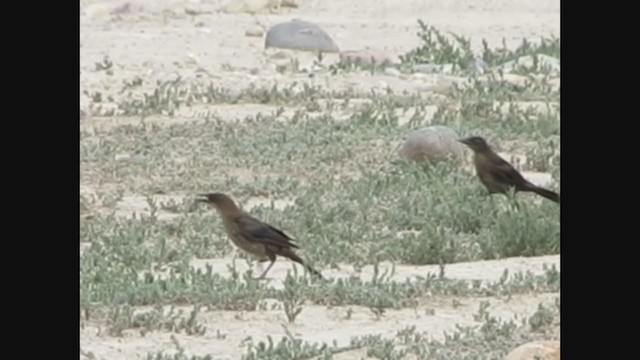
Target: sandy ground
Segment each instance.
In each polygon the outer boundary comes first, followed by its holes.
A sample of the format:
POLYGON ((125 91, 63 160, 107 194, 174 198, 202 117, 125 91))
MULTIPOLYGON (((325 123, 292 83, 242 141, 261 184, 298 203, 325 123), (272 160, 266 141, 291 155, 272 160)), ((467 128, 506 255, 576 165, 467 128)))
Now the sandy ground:
MULTIPOLYGON (((181 345, 194 355, 210 355, 215 359, 239 359, 246 348, 242 342, 250 336, 255 342, 264 341, 268 334, 277 342, 289 332, 305 341, 331 344, 335 340, 339 346, 347 346, 352 337, 368 334, 391 337, 400 330, 413 325, 417 331, 427 331, 433 338, 443 341, 445 332, 452 333, 456 331, 456 326, 471 326, 480 324, 473 319, 482 301, 487 301, 491 304, 487 311, 493 316, 508 320, 518 320, 532 315, 540 304, 551 307, 559 293, 519 295, 508 298, 479 298, 431 297, 422 300, 416 308, 387 309, 382 317, 377 318, 368 307, 348 306, 333 307, 306 305, 293 324, 288 323, 283 309, 275 310, 244 312, 238 311, 202 311, 198 318, 199 322, 207 326, 207 332, 201 336, 192 336, 167 332, 153 332, 143 336, 136 330, 127 330, 122 338, 108 336, 103 326, 88 324, 81 332, 81 349, 86 352, 91 351, 97 358, 112 359, 141 359, 149 352, 176 349, 170 337, 175 336, 181 345)), ((534 274, 543 274, 543 263, 550 267, 553 263, 559 269, 560 256, 547 256, 536 258, 520 258, 447 265, 446 274, 447 278, 498 280, 506 268, 512 271, 530 271, 534 274)), ((424 276, 430 272, 435 274, 439 271, 438 266, 396 266, 396 274, 392 279, 398 282, 417 275, 424 276)), ((270 275, 272 284, 275 288, 282 287, 282 281, 291 265, 288 261, 276 262, 270 275)), ((213 271, 227 272, 228 260, 194 262, 195 267, 211 264, 213 271)), ((323 271, 326 277, 341 277, 355 274, 347 268, 340 271, 323 271)), ((339 355, 337 359, 359 359, 367 357, 359 352, 349 352, 339 355)), ((360 274, 362 278, 371 278, 373 273, 371 267, 366 267, 360 274)), ((239 271, 247 270, 240 260, 236 265, 239 271)), ((381 265, 381 273, 391 267, 381 265)), ((184 307, 184 312, 188 314, 191 308, 184 307)))
MULTIPOLYGON (((286 83, 309 78, 305 75, 284 75, 274 71, 263 48, 263 38, 246 36, 245 32, 258 26, 267 27, 296 17, 320 24, 343 50, 361 49, 367 46, 383 50, 394 57, 417 46, 417 19, 422 19, 437 28, 473 38, 473 48, 478 50, 484 37, 492 47, 500 46, 503 38, 509 46, 516 46, 523 38, 534 39, 552 34, 559 36, 559 1, 543 0, 371 0, 350 1, 330 0, 299 0, 299 8, 282 8, 273 12, 263 11, 256 14, 229 14, 218 11, 226 1, 164 0, 112 1, 81 0, 81 90, 80 99, 81 109, 89 109, 92 100, 84 91, 118 92, 124 81, 139 76, 152 86, 156 80, 193 77, 204 74, 226 88, 241 89, 251 85, 286 83), (114 62, 114 73, 110 75, 95 70, 95 64, 102 61, 106 55, 114 62), (121 14, 112 14, 118 8, 128 10, 121 14)), ((147 352, 176 349, 170 337, 174 335, 189 352, 198 355, 210 354, 216 359, 238 359, 245 348, 241 343, 248 335, 259 341, 269 334, 277 340, 285 335, 283 326, 307 341, 348 343, 351 336, 367 334, 392 334, 410 324, 441 339, 443 331, 453 331, 456 324, 470 325, 482 299, 473 298, 454 308, 452 298, 427 299, 416 309, 389 310, 378 320, 369 309, 352 306, 331 308, 306 305, 294 324, 288 324, 282 310, 247 312, 201 312, 199 320, 209 328, 204 336, 156 332, 142 336, 136 331, 128 331, 123 338, 109 337, 99 324, 88 324, 81 332, 81 349, 84 354, 92 353, 97 359, 144 359, 147 352), (434 314, 426 315, 426 309, 435 309, 434 314), (352 312, 350 319, 345 318, 349 307, 352 312)), ((511 273, 528 270, 540 274, 543 264, 559 266, 559 255, 539 258, 522 258, 450 265, 445 271, 449 278, 498 280, 506 267, 511 273)), ((559 294, 518 295, 510 299, 490 299, 492 314, 507 318, 530 315, 541 302, 552 302, 559 294)), ((373 88, 383 84, 402 89, 417 85, 392 76, 347 74, 334 77, 329 87, 355 86, 373 88)), ((267 109, 262 105, 224 105, 216 109, 223 116, 241 117, 267 109)), ((438 271, 438 267, 397 266, 394 281, 438 271)), ((94 119, 90 117, 80 125, 86 130, 98 124, 107 128, 137 121, 129 119, 94 119)), ((118 215, 124 216, 144 210, 144 199, 125 199, 118 215)), ((278 287, 291 263, 282 260, 273 267, 271 285, 278 287)), ((194 266, 210 265, 224 273, 230 259, 195 261, 194 266)), ((164 119, 173 122, 194 119, 202 109, 185 109, 175 117, 164 119)), ((325 276, 338 277, 354 274, 351 268, 345 267, 338 270, 327 270, 325 276)), ((365 354, 354 352, 335 357, 342 359, 361 359, 365 354)), ((371 268, 364 268, 362 278, 371 277, 371 268)), ((236 262, 241 271, 245 264, 236 262)), ((543 173, 539 181, 547 180, 543 173)))
MULTIPOLYGON (((330 0, 300 0, 298 9, 283 8, 271 15, 267 10, 254 15, 244 14, 227 14, 217 10, 228 1, 147 0, 119 1, 81 0, 81 106, 86 107, 90 100, 82 92, 88 89, 107 92, 115 87, 121 88, 122 81, 137 76, 144 77, 146 84, 155 85, 155 80, 163 80, 204 76, 215 80, 225 88, 245 88, 251 84, 260 85, 284 84, 308 79, 307 74, 283 75, 276 72, 268 57, 278 49, 264 51, 264 37, 248 37, 245 32, 258 26, 265 28, 281 22, 297 18, 318 23, 332 36, 341 50, 357 50, 367 47, 383 50, 391 56, 396 57, 419 45, 417 19, 421 19, 445 32, 449 31, 472 39, 472 47, 478 52, 481 48, 481 39, 486 39, 491 48, 501 46, 503 38, 509 47, 517 46, 524 38, 536 40, 543 36, 559 35, 559 1, 503 0, 460 1, 426 0, 368 0, 349 2, 330 0), (106 55, 114 64, 115 72, 110 77, 95 71, 95 64, 101 62, 106 55), (126 3, 132 4, 128 13, 120 15, 109 14, 126 3), (186 13, 203 12, 197 16, 186 13)), ((350 74, 342 76, 332 76, 329 84, 321 77, 311 81, 331 88, 354 87, 366 89, 387 86, 397 90, 411 90, 424 84, 405 81, 394 76, 385 75, 367 76, 359 74, 350 74)), ((309 67, 314 56, 297 52, 301 68, 309 67)), ((337 55, 328 54, 325 62, 329 64, 336 60, 337 55)))

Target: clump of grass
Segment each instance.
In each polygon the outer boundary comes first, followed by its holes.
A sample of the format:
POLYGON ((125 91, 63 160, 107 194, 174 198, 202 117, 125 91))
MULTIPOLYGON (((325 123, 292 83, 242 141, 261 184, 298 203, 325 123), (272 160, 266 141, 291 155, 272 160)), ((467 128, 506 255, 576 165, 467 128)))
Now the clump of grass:
POLYGON ((546 308, 543 304, 539 304, 537 311, 530 317, 528 321, 530 326, 533 331, 537 331, 543 328, 552 324, 553 323, 555 314, 552 308, 546 308))
POLYGON ((197 315, 200 309, 199 305, 195 305, 188 318, 183 317, 183 310, 175 311, 175 307, 171 307, 168 313, 165 314, 163 305, 157 304, 152 310, 135 313, 130 305, 119 305, 111 309, 108 316, 109 334, 117 336, 122 336, 124 330, 129 329, 140 329, 140 333, 144 335, 151 331, 158 330, 164 330, 179 333, 184 332, 189 335, 204 335, 206 331, 206 327, 197 321, 197 315))
POLYGON ((417 35, 422 42, 421 46, 408 52, 400 57, 401 62, 406 65, 423 64, 454 64, 460 69, 466 69, 468 62, 474 57, 470 45, 470 39, 452 33, 449 38, 436 28, 423 22, 422 20, 418 20, 418 24, 420 28, 417 35))
POLYGON ((177 350, 174 354, 166 354, 160 351, 155 353, 147 353, 146 360, 213 360, 213 357, 209 355, 201 356, 194 355, 188 356, 185 349, 178 341, 173 335, 171 339, 175 346, 177 350))
POLYGON ((303 310, 302 306, 304 301, 304 297, 303 293, 307 284, 304 284, 297 280, 288 272, 284 282, 284 290, 278 293, 278 298, 283 304, 286 316, 289 323, 293 323, 295 319, 303 310))
POLYGON ((502 48, 496 49, 490 49, 488 43, 483 38, 482 43, 483 47, 482 58, 489 66, 496 66, 512 60, 516 60, 522 56, 531 55, 536 55, 541 54, 554 57, 560 59, 560 39, 554 36, 549 37, 542 37, 539 42, 533 43, 525 38, 523 39, 521 44, 515 49, 511 50, 506 46, 506 42, 503 38, 502 44, 502 48))
MULTIPOLYGON (((478 312, 474 317, 479 324, 478 326, 457 326, 457 330, 452 333, 445 333, 445 341, 432 340, 428 333, 417 332, 415 327, 408 327, 397 332, 396 336, 392 338, 385 338, 379 335, 368 335, 352 338, 350 348, 367 348, 367 356, 379 359, 401 359, 409 357, 436 359, 468 359, 472 358, 493 359, 503 359, 506 354, 517 346, 525 342, 551 338, 540 331, 532 331, 527 324, 519 325, 511 320, 503 320, 491 315, 488 309, 489 303, 481 303, 478 312)), ((549 334, 552 327, 551 322, 547 321, 542 326, 549 334)), ((558 320, 559 314, 554 312, 553 317, 558 320)), ((530 318, 535 318, 535 314, 530 318)))
POLYGON ((285 360, 309 359, 313 358, 318 359, 331 359, 336 350, 325 344, 309 343, 294 337, 285 326, 284 330, 286 335, 276 344, 271 336, 267 336, 266 342, 260 341, 256 344, 250 337, 246 342, 247 350, 242 357, 243 360, 261 360, 280 359, 285 360))
POLYGON ((146 116, 156 114, 171 116, 181 107, 188 107, 200 104, 239 104, 248 103, 278 105, 297 105, 318 109, 315 102, 318 98, 345 99, 374 96, 367 93, 356 93, 351 90, 325 92, 305 82, 286 86, 258 87, 253 85, 239 91, 232 91, 218 86, 213 82, 198 82, 179 78, 172 80, 157 81, 155 88, 151 91, 136 93, 132 92, 142 84, 135 78, 125 84, 121 91, 117 103, 118 111, 110 115, 141 115, 146 116))
MULTIPOLYGON (((399 57, 404 67, 419 64, 454 64, 454 70, 464 70, 468 68, 471 61, 474 57, 471 47, 471 39, 451 33, 447 36, 433 26, 427 24, 421 20, 418 20, 419 30, 417 35, 422 42, 420 46, 399 57)), ((485 39, 481 40, 483 49, 480 57, 485 64, 487 68, 493 68, 528 55, 532 56, 533 64, 529 67, 519 66, 513 71, 520 74, 539 73, 544 73, 549 70, 539 65, 538 55, 546 55, 560 59, 560 39, 553 36, 549 38, 542 37, 538 43, 531 43, 527 39, 523 39, 521 44, 513 50, 507 48, 504 38, 502 48, 491 49, 485 39)))
POLYGON ((113 67, 113 63, 108 55, 105 55, 102 61, 100 62, 95 63, 95 71, 108 71, 112 69, 113 67))
POLYGON ((213 356, 208 355, 204 356, 198 356, 194 355, 190 356, 184 354, 184 352, 179 352, 172 355, 161 352, 155 353, 148 353, 146 359, 149 360, 214 360, 213 356))

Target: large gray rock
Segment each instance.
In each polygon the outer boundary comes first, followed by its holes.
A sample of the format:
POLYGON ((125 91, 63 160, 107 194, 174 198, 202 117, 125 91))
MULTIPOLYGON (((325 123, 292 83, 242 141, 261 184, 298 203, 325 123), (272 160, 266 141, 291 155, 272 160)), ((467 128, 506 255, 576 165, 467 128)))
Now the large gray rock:
POLYGON ((505 357, 505 360, 533 360, 537 359, 544 360, 560 360, 560 341, 535 341, 524 344, 516 348, 505 357))
POLYGON ((430 126, 415 131, 407 136, 399 151, 399 155, 406 159, 421 162, 429 162, 450 161, 460 163, 464 157, 464 149, 462 144, 458 141, 459 137, 457 133, 451 128, 444 126, 430 126))
POLYGON ((268 30, 265 40, 265 48, 276 48, 305 51, 316 52, 334 53, 339 52, 339 48, 327 33, 317 25, 306 21, 298 20, 291 21, 282 23, 275 25, 268 30))

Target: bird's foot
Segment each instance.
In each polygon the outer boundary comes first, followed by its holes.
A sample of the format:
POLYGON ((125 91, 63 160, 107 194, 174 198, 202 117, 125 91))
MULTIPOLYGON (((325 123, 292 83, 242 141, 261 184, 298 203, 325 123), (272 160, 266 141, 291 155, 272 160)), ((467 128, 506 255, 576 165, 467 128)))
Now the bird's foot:
POLYGON ((267 280, 271 280, 272 278, 265 276, 267 275, 267 271, 264 271, 260 276, 256 277, 252 277, 253 280, 260 281, 267 280))
POLYGON ((510 199, 508 200, 510 200, 510 204, 513 210, 518 211, 522 210, 521 209, 521 206, 518 200, 514 198, 510 199))

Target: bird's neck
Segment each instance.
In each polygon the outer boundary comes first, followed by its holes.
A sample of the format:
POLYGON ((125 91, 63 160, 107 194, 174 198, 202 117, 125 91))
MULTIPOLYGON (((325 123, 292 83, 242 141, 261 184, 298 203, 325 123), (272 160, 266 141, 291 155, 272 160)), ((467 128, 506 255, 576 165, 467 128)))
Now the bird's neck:
POLYGON ((234 205, 225 205, 217 208, 218 211, 224 218, 235 219, 243 215, 243 211, 236 206, 234 205))
POLYGON ((499 155, 496 155, 493 151, 489 150, 481 150, 483 151, 478 151, 474 152, 474 161, 476 165, 476 166, 481 163, 494 160, 499 155))
POLYGON ((489 148, 485 148, 487 149, 483 149, 475 151, 475 155, 478 156, 489 157, 496 156, 496 154, 489 148))

